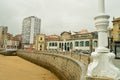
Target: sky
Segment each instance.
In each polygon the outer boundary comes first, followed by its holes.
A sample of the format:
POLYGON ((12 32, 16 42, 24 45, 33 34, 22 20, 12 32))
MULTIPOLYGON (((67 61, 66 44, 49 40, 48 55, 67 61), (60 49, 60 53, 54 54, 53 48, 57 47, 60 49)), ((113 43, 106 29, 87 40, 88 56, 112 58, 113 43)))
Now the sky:
MULTIPOLYGON (((98 14, 98 0, 0 0, 0 25, 3 26, 8 26, 8 32, 15 35, 17 34, 21 34, 22 30, 22 22, 24 18, 31 16, 35 16, 41 19, 41 33, 46 34, 59 34, 64 31, 69 31, 76 32, 81 30, 82 29, 87 29, 89 32, 94 31, 96 30, 95 25, 94 17, 98 14)), ((105 0, 105 10, 106 14, 110 15, 110 25, 108 26, 112 27, 112 22, 113 17, 117 18, 120 17, 120 0, 105 0)))

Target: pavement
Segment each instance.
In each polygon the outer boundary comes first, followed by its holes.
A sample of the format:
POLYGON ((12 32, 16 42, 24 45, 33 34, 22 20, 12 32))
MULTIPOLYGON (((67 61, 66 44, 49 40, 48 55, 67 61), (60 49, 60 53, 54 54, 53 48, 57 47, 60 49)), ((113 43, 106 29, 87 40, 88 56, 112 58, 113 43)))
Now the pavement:
POLYGON ((114 65, 120 69, 120 59, 114 59, 113 62, 114 65))

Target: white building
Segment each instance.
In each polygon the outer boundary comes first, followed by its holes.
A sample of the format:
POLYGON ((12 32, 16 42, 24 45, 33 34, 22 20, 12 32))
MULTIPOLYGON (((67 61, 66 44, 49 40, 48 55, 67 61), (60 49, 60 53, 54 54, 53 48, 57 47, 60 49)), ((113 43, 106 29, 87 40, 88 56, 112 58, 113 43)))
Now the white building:
POLYGON ((10 40, 12 39, 6 41, 6 47, 9 48, 17 48, 19 45, 19 41, 15 40, 10 40))
POLYGON ((65 32, 61 33, 60 39, 56 40, 58 39, 54 40, 56 39, 52 40, 48 40, 47 43, 47 50, 53 50, 68 51, 82 51, 80 50, 90 51, 90 52, 95 50, 95 49, 98 45, 97 33, 95 32, 87 33, 83 33, 79 34, 81 33, 72 34, 69 32, 65 32))
POLYGON ((23 20, 22 29, 22 44, 26 44, 31 45, 29 44, 34 44, 34 39, 37 34, 40 34, 41 23, 41 19, 38 18, 34 16, 29 16, 31 17, 28 17, 23 20))

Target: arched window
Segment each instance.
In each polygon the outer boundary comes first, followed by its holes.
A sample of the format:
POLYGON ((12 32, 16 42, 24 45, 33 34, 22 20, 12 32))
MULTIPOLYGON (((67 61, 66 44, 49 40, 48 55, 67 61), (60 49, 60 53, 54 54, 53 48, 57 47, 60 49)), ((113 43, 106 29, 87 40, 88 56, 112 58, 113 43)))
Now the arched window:
POLYGON ((62 48, 62 44, 60 42, 59 44, 59 48, 62 48))
POLYGON ((57 42, 56 43, 55 41, 54 46, 57 46, 57 42))
POLYGON ((79 42, 77 41, 75 41, 75 46, 79 47, 77 46, 79 46, 79 42))
POLYGON ((54 42, 52 42, 52 46, 54 46, 54 42))
POLYGON ((85 44, 85 46, 89 46, 89 41, 86 41, 85 44))
POLYGON ((80 41, 80 46, 84 46, 84 41, 80 41))
POLYGON ((42 40, 42 37, 39 39, 42 40))
POLYGON ((69 42, 67 42, 67 46, 69 46, 69 42))
POLYGON ((51 42, 50 44, 49 42, 49 46, 52 46, 51 42))
POLYGON ((70 43, 70 47, 71 49, 73 45, 71 41, 70 43))

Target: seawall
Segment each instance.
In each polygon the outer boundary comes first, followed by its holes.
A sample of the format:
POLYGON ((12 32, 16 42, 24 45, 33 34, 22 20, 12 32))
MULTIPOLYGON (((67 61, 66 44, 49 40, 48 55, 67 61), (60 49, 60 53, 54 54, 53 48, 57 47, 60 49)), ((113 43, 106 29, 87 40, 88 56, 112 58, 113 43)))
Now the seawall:
POLYGON ((56 54, 44 53, 39 53, 27 51, 18 50, 17 53, 18 56, 23 58, 34 63, 39 65, 49 70, 55 74, 55 75, 59 77, 60 80, 85 80, 86 70, 86 65, 85 65, 79 61, 75 59, 68 56, 56 54))

